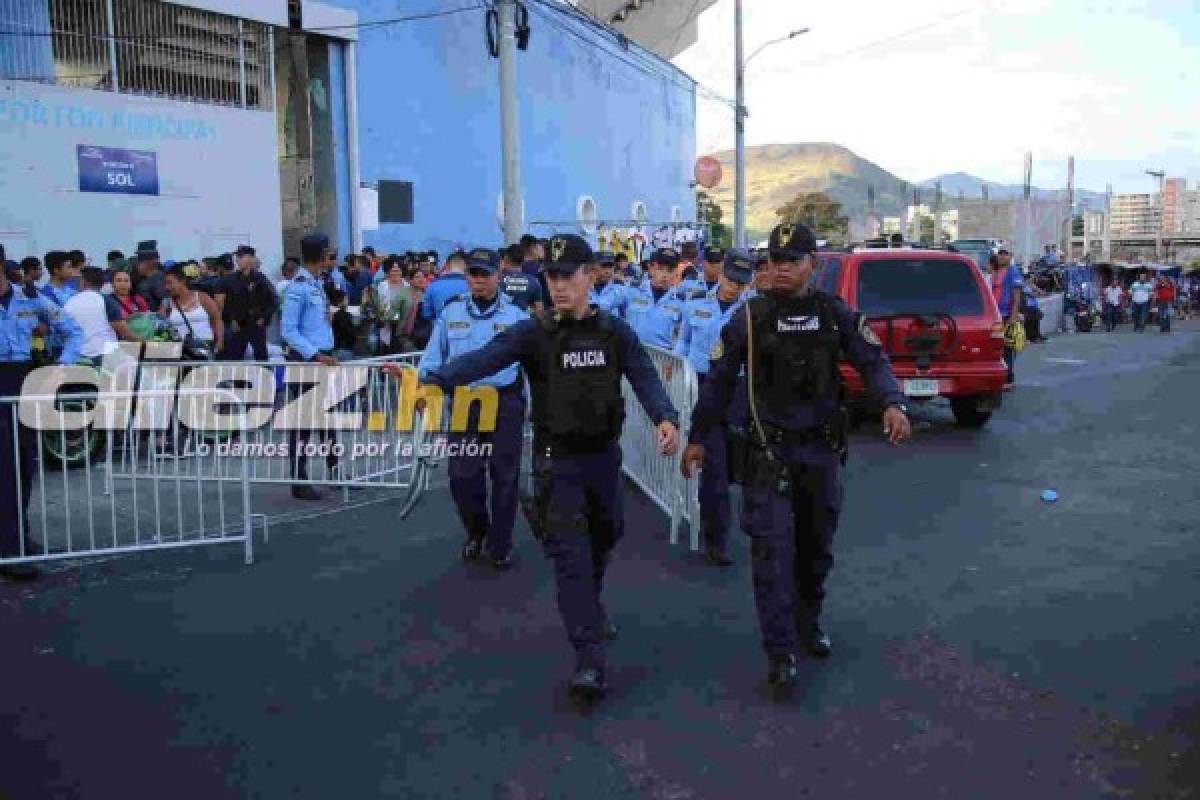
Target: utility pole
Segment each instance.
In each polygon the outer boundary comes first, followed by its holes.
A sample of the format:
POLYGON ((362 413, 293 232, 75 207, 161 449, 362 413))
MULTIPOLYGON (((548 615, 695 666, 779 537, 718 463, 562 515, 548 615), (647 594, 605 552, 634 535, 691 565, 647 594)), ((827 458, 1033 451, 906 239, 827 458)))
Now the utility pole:
POLYGON ((1156 205, 1159 211, 1157 222, 1155 226, 1155 258, 1156 262, 1161 261, 1162 241, 1162 230, 1165 217, 1164 197, 1165 191, 1165 179, 1166 175, 1165 170, 1146 170, 1145 173, 1149 176, 1158 178, 1159 182, 1159 190, 1156 205))
POLYGON ((745 113, 744 80, 742 0, 735 0, 735 71, 736 93, 735 105, 736 148, 735 219, 734 241, 735 247, 742 248, 746 246, 745 237, 745 113))
POLYGON ((520 142, 517 100, 516 51, 516 0, 498 0, 497 9, 499 16, 499 40, 498 45, 502 143, 502 170, 505 243, 510 244, 518 242, 523 231, 521 184, 520 142))
POLYGON ((1065 243, 1063 250, 1063 257, 1065 261, 1070 261, 1073 247, 1074 194, 1074 181, 1075 163, 1074 156, 1069 156, 1068 161, 1067 193, 1066 204, 1066 220, 1065 243))

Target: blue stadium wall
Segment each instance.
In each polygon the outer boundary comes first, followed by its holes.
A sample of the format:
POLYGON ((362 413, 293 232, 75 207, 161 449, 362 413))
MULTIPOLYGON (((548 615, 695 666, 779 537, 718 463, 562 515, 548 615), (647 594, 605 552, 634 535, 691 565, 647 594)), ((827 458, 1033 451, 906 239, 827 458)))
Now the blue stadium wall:
MULTIPOLYGON (((684 221, 695 220, 694 192, 689 186, 695 155, 695 85, 687 76, 630 42, 625 50, 611 34, 527 0, 532 35, 528 50, 517 53, 525 228, 547 235, 553 229, 530 222, 557 222, 555 229, 581 231, 576 222, 582 197, 593 198, 598 220, 631 220, 635 203, 644 203, 649 222, 669 222, 676 209, 684 221)), ((486 53, 484 9, 373 27, 371 21, 443 11, 462 4, 435 1, 333 0, 336 5, 358 12, 357 79, 361 181, 370 187, 385 179, 413 183, 414 217, 412 224, 381 224, 377 230, 364 230, 363 243, 385 251, 436 249, 441 252, 460 245, 500 245, 503 236, 498 209, 502 186, 498 62, 486 53)), ((338 234, 343 253, 348 245, 348 225, 340 224, 338 234)), ((345 137, 335 135, 335 147, 345 148, 345 137)), ((351 199, 339 191, 339 207, 351 199)), ((343 114, 339 102, 335 124, 343 114)))

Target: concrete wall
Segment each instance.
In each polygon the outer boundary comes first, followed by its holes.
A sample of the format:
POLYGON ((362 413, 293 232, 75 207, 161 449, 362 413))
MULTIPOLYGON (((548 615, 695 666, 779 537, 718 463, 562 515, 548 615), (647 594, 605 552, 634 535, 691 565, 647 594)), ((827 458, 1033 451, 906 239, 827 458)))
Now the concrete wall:
MULTIPOLYGON (((669 221, 673 206, 680 206, 685 220, 695 219, 694 193, 689 187, 695 155, 695 96, 692 81, 660 61, 655 68, 666 77, 652 77, 618 58, 643 63, 654 60, 632 43, 625 52, 608 36, 530 4, 532 39, 528 51, 517 53, 526 228, 533 221, 575 221, 580 196, 594 197, 600 219, 629 220, 635 200, 645 202, 650 221, 669 221)), ((502 186, 497 62, 486 53, 483 9, 436 18, 359 30, 357 73, 362 182, 405 180, 414 182, 415 223, 409 225, 387 224, 364 233, 364 243, 382 250, 436 249, 442 252, 457 245, 500 244, 503 232, 496 213, 502 186)), ((337 4, 356 10, 362 23, 396 17, 396 3, 379 0, 336 0, 337 4)), ((406 13, 445 9, 444 5, 418 1, 403 6, 406 13)), ((547 235, 547 227, 532 228, 547 235)))
POLYGON ((177 260, 221 253, 247 242, 255 246, 267 266, 277 265, 282 255, 279 186, 273 112, 251 111, 0 79, 0 190, 6 199, 0 206, 0 239, 13 259, 57 249, 81 248, 99 265, 110 248, 130 254, 139 240, 157 239, 163 257, 177 260), (136 194, 81 191, 79 146, 126 149, 153 154, 157 167, 157 194, 136 194))

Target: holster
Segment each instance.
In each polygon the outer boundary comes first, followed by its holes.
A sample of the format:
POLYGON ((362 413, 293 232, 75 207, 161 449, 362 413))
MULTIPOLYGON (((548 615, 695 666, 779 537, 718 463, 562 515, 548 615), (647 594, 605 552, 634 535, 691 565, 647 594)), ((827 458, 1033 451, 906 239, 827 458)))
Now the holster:
POLYGON ((533 488, 532 493, 522 490, 520 497, 521 509, 534 536, 539 542, 544 542, 550 533, 548 521, 549 504, 553 478, 551 458, 548 453, 543 459, 535 460, 533 471, 533 488))

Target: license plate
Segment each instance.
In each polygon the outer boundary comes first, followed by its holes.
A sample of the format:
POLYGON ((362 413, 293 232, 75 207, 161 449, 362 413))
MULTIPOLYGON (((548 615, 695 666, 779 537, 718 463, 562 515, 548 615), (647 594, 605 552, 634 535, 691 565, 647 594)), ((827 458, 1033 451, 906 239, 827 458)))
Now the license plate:
POLYGON ((905 395, 912 397, 931 397, 939 395, 939 385, 937 380, 921 379, 904 380, 903 387, 905 395))

